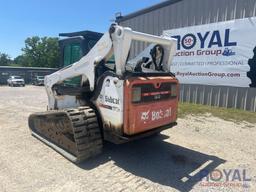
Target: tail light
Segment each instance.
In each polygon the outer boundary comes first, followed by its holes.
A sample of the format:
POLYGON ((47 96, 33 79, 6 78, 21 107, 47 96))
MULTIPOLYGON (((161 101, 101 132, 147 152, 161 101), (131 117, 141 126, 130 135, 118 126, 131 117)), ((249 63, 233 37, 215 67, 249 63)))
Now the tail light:
POLYGON ((133 87, 132 90, 132 102, 140 102, 141 100, 141 87, 133 87))

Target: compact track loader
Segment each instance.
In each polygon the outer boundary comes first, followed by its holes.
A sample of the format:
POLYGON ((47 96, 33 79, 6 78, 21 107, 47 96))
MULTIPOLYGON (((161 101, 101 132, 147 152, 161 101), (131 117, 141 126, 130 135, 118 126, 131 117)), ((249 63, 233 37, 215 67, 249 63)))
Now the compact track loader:
POLYGON ((63 68, 56 72, 45 77, 45 86, 48 97, 48 104, 47 111, 31 114, 28 121, 33 136, 39 139, 54 149, 73 162, 78 163, 88 158, 101 153, 103 145, 103 139, 118 144, 130 141, 151 135, 176 125, 179 86, 178 81, 170 71, 172 59, 176 49, 176 40, 169 37, 151 35, 134 31, 129 28, 123 27, 113 23, 107 33, 103 34, 88 31, 60 34, 68 38, 60 40, 61 60, 63 68), (131 47, 136 43, 142 50, 139 54, 134 55, 139 51, 131 47))

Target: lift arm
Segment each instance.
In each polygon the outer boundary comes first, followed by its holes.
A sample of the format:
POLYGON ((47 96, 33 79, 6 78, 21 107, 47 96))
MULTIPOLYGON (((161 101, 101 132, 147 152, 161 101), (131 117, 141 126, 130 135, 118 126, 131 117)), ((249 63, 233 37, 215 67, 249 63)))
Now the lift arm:
POLYGON ((94 90, 95 74, 95 66, 103 60, 107 61, 113 54, 115 58, 116 74, 121 76, 125 72, 125 68, 126 62, 131 45, 133 40, 137 41, 141 41, 150 43, 162 45, 168 54, 165 54, 163 62, 164 68, 165 71, 169 71, 170 67, 171 61, 176 50, 176 44, 174 39, 167 37, 161 37, 143 33, 139 32, 133 31, 129 28, 123 27, 113 24, 109 29, 89 52, 89 53, 73 64, 62 69, 52 74, 45 77, 45 86, 47 91, 49 102, 49 106, 53 106, 55 100, 56 94, 53 90, 53 85, 62 83, 65 80, 78 76, 82 76, 82 84, 88 81, 91 92, 94 90))

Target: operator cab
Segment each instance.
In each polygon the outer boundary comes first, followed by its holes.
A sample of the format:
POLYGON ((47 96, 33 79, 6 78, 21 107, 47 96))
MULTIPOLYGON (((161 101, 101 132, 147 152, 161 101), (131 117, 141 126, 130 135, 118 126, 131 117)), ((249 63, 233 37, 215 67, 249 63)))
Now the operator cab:
POLYGON ((74 63, 80 59, 88 53, 91 49, 103 35, 102 33, 95 32, 86 30, 86 31, 73 32, 69 33, 60 33, 59 36, 62 37, 66 37, 66 38, 59 40, 59 44, 61 56, 61 63, 60 63, 62 68, 74 63))
MULTIPOLYGON (((95 32, 86 30, 86 31, 73 32, 69 33, 60 33, 59 36, 62 37, 66 37, 60 40, 59 39, 60 55, 60 67, 63 68, 68 66, 76 62, 86 55, 103 35, 102 33, 95 32)), ((63 86, 72 87, 80 87, 81 79, 81 77, 74 77, 74 78, 64 81, 63 86)))

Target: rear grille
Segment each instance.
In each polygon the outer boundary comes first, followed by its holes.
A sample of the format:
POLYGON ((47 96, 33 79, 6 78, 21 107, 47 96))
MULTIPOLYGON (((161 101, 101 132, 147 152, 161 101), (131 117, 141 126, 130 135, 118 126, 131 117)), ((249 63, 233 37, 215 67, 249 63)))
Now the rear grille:
POLYGON ((176 83, 164 82, 166 83, 161 83, 160 86, 154 86, 154 84, 137 84, 133 85, 133 88, 141 88, 141 97, 140 101, 135 101, 132 103, 150 102, 166 100, 173 98, 176 98, 176 96, 172 96, 172 92, 175 92, 176 94, 176 90, 171 90, 172 89, 172 85, 176 85, 176 83))

